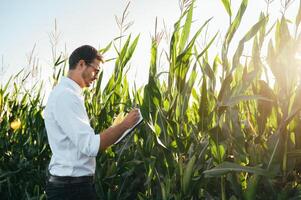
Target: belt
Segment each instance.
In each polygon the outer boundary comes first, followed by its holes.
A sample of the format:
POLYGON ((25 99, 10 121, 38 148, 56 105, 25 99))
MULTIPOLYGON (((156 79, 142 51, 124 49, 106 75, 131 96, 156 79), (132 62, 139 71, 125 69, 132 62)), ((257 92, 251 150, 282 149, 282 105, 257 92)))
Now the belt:
POLYGON ((81 183, 94 183, 94 176, 82 176, 78 177, 64 176, 58 176, 50 175, 49 178, 49 182, 53 183, 64 184, 81 183))

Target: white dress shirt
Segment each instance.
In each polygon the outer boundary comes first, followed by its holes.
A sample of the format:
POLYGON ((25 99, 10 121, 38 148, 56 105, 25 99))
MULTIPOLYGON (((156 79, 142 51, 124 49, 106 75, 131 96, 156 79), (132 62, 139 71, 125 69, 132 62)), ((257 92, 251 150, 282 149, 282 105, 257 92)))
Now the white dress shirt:
POLYGON ((49 143, 52 153, 52 155, 49 167, 50 174, 60 176, 71 176, 75 177, 92 175, 95 173, 96 161, 96 157, 99 150, 100 142, 100 136, 95 134, 94 130, 91 128, 90 123, 84 104, 84 99, 81 87, 76 82, 71 79, 63 76, 61 81, 52 91, 49 96, 44 113, 44 119, 49 143))

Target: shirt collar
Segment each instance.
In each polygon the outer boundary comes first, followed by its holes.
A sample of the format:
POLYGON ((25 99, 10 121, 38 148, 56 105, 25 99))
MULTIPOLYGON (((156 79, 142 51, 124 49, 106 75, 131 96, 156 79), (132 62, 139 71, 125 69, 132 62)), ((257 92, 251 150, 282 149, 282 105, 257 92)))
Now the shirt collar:
POLYGON ((70 88, 74 91, 79 94, 81 94, 82 90, 82 88, 73 80, 68 77, 62 77, 61 82, 62 84, 70 88))

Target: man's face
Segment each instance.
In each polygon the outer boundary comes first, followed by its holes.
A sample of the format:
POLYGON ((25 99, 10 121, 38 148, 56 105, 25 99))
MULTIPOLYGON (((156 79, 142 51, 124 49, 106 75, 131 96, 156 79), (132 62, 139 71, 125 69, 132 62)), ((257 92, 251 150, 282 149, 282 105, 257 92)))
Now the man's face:
POLYGON ((94 59, 94 60, 91 64, 85 63, 86 67, 82 73, 81 75, 84 81, 85 87, 89 87, 93 82, 93 81, 97 79, 99 71, 100 71, 100 61, 96 59, 94 59))

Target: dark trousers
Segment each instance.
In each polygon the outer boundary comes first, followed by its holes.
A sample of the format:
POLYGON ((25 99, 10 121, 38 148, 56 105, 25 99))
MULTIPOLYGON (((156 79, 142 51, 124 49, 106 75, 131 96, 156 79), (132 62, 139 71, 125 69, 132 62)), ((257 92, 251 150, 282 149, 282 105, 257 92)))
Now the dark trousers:
POLYGON ((94 183, 56 183, 48 182, 46 186, 46 196, 48 200, 97 200, 97 197, 94 183))

